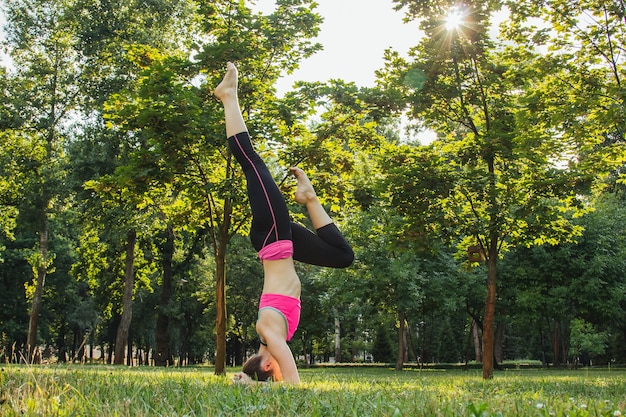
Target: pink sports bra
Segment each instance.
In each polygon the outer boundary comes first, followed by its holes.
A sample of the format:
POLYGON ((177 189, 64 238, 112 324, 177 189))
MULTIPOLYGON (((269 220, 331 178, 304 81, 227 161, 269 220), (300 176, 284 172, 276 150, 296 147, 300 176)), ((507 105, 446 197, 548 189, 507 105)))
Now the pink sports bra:
MULTIPOLYGON (((297 298, 281 294, 263 293, 261 296, 259 306, 259 312, 265 309, 271 309, 277 312, 284 318, 286 326, 287 334, 286 340, 289 341, 293 336, 299 324, 301 311, 301 302, 299 298, 297 298)), ((260 340, 262 344, 266 343, 262 340, 260 340)))

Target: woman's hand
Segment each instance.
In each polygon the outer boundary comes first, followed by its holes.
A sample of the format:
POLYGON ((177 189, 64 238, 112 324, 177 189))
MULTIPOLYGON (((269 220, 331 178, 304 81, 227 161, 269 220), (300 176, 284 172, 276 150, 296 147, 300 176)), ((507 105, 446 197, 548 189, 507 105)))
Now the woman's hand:
POLYGON ((252 385, 255 381, 253 381, 250 377, 250 376, 243 372, 239 372, 234 375, 232 381, 233 383, 238 384, 252 385))

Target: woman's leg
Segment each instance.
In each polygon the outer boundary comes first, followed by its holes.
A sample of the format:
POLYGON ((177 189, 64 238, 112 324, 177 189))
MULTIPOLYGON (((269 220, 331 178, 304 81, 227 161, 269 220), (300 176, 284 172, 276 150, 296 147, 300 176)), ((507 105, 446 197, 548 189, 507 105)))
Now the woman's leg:
POLYGON ((284 199, 267 168, 260 157, 253 149, 239 105, 237 91, 238 75, 236 67, 229 61, 225 76, 214 92, 215 96, 222 101, 225 113, 226 129, 230 149, 240 164, 246 176, 248 193, 253 216, 251 239, 254 246, 257 251, 268 244, 278 240, 294 239, 294 259, 315 265, 335 267, 347 267, 352 263, 354 256, 353 251, 320 203, 308 178, 300 168, 290 168, 297 181, 296 202, 305 205, 317 234, 303 227, 289 221, 289 214, 284 199))
POLYGON ((320 203, 313 187, 308 177, 302 169, 295 167, 291 167, 290 170, 297 180, 297 186, 294 198, 297 203, 304 205, 307 209, 313 227, 317 230, 333 222, 332 220, 320 203))
POLYGON ((345 268, 350 266, 354 260, 354 253, 351 247, 334 223, 331 223, 313 232, 301 225, 292 222, 291 228, 294 251, 293 258, 297 261, 313 265, 335 268, 345 268))
POLYGON ((236 67, 230 61, 227 65, 227 71, 222 81, 214 91, 215 96, 222 101, 224 107, 227 137, 231 151, 241 166, 246 178, 248 195, 253 218, 250 237, 257 252, 265 246, 278 240, 291 240, 291 230, 288 210, 283 196, 262 159, 254 149, 244 120, 239 105, 237 91, 237 79, 238 75, 236 67))
POLYGON ((238 100, 238 73, 237 69, 233 63, 229 62, 226 65, 227 71, 221 83, 214 89, 214 94, 223 104, 225 116, 226 132, 227 138, 248 130, 242 115, 238 100))
POLYGON ((306 263, 321 266, 340 268, 348 267, 354 261, 354 254, 352 249, 317 198, 314 188, 305 173, 300 168, 292 167, 291 171, 297 180, 297 187, 295 195, 295 200, 306 207, 316 234, 300 225, 292 222, 292 238, 294 245, 294 259, 306 263))

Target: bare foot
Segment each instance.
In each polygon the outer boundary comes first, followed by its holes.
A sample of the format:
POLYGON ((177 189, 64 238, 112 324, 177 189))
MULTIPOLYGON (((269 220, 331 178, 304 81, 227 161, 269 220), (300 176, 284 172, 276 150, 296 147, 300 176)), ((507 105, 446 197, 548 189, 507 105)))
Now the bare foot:
POLYGON ((217 87, 215 88, 214 93, 215 96, 222 101, 229 98, 237 97, 238 75, 238 71, 235 65, 231 62, 227 62, 226 67, 226 73, 223 79, 217 87))
POLYGON ((297 167, 288 168, 296 178, 297 182, 297 186, 295 194, 295 201, 300 204, 304 205, 311 201, 316 199, 316 194, 314 189, 309 179, 303 170, 297 167))

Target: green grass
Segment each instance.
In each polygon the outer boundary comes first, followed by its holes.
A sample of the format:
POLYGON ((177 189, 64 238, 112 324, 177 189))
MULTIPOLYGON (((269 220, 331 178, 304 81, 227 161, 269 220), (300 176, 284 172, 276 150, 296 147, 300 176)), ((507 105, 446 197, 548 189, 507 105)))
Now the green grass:
POLYGON ((626 370, 511 370, 496 373, 493 380, 483 381, 480 371, 436 370, 412 370, 397 372, 383 368, 322 368, 301 370, 302 384, 298 388, 275 384, 254 387, 231 385, 230 374, 225 378, 214 376, 212 368, 136 368, 68 365, 44 366, 5 365, 0 372, 0 415, 7 416, 331 416, 621 416, 626 414, 626 370))

